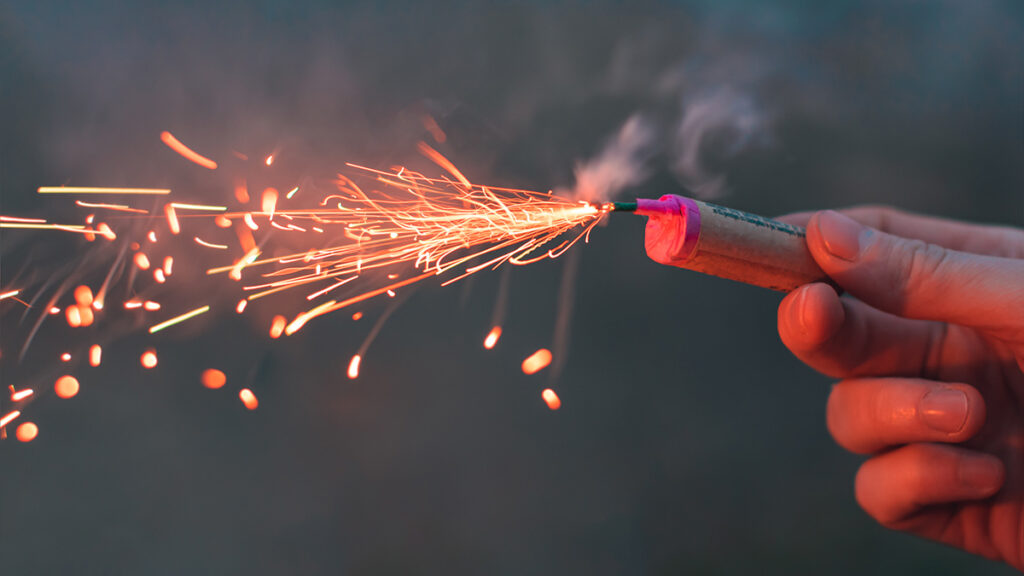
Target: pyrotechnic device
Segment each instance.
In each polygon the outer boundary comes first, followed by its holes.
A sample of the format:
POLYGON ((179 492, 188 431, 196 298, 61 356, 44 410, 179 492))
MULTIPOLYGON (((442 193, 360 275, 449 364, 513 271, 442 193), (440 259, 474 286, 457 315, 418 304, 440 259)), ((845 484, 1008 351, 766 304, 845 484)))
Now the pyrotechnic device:
POLYGON ((827 276, 814 261, 807 247, 803 228, 749 213, 677 195, 665 195, 658 199, 639 199, 635 202, 616 202, 605 205, 605 209, 614 212, 629 212, 648 217, 645 233, 645 246, 648 256, 657 262, 776 290, 788 292, 804 284, 819 281, 829 282, 827 276))

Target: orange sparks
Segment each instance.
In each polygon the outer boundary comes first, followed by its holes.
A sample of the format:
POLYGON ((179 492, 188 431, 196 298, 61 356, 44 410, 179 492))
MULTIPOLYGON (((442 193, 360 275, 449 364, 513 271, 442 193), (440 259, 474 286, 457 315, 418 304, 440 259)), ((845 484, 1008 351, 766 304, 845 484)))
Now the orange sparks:
POLYGON ((210 309, 210 305, 206 305, 175 317, 153 326, 149 328, 149 333, 153 334, 171 326, 172 326, 194 317, 208 312, 210 309))
POLYGON ((79 306, 78 308, 81 321, 81 326, 86 327, 92 325, 94 318, 93 310, 89 307, 85 307, 79 306))
POLYGON ((421 118, 423 126, 431 135, 437 143, 443 143, 446 141, 447 137, 445 133, 432 116, 428 114, 424 114, 421 118))
POLYGON ((502 328, 499 326, 494 326, 484 339, 484 348, 489 350, 494 348, 498 341, 502 333, 502 328))
POLYGON ((359 375, 359 371, 361 360, 361 356, 357 354, 353 356, 350 362, 347 370, 347 374, 348 378, 352 379, 356 379, 359 375))
POLYGON ((240 180, 235 182, 234 193, 237 201, 243 204, 248 203, 250 199, 248 192, 246 181, 240 180))
POLYGON ((67 321, 69 326, 75 328, 82 326, 82 318, 80 310, 77 306, 68 306, 65 312, 67 321))
POLYGON ((31 422, 24 422, 17 427, 16 432, 16 438, 22 442, 30 442, 36 438, 38 434, 38 429, 37 425, 31 422))
POLYGON ((130 188, 92 187, 61 187, 38 187, 37 192, 41 194, 109 194, 154 195, 166 195, 172 192, 168 189, 130 188))
POLYGON ((165 275, 169 277, 172 273, 173 267, 173 256, 168 256, 164 259, 162 268, 165 275))
POLYGON ((0 300, 6 299, 8 298, 12 298, 16 296, 20 293, 20 290, 13 290, 0 294, 0 300))
POLYGON ((533 374, 543 369, 549 365, 552 359, 552 355, 550 351, 542 348, 537 351, 525 359, 522 363, 522 371, 528 375, 533 374))
POLYGON ((241 281, 241 275, 242 269, 256 260, 260 253, 258 249, 254 247, 231 268, 229 275, 230 278, 237 281, 241 281))
POLYGON ((245 224, 249 229, 254 231, 258 231, 259 227, 255 222, 253 218, 251 213, 244 213, 243 220, 245 224))
POLYGON ((89 362, 91 366, 96 367, 101 364, 102 354, 102 350, 101 345, 95 344, 90 347, 89 352, 89 362))
POLYGON ((424 142, 418 142, 418 148, 422 154, 450 173, 454 177, 467 188, 472 188, 472 184, 449 160, 424 142))
POLYGON ((52 306, 49 311, 50 315, 55 315, 60 314, 61 310, 62 309, 56 306, 52 306))
POLYGON ((0 420, 0 430, 6 426, 11 422, 18 418, 22 412, 15 410, 3 416, 0 420))
POLYGON ((151 265, 147 255, 141 252, 135 253, 134 261, 137 267, 142 270, 148 270, 151 265))
POLYGON ((153 243, 157 242, 157 238, 155 232, 155 231, 150 230, 147 235, 147 240, 148 238, 149 242, 153 243))
POLYGON ((361 312, 357 312, 352 315, 352 321, 356 321, 360 320, 363 316, 363 312, 359 311, 361 312))
POLYGON ((249 410, 255 410, 258 406, 258 400, 252 391, 247 388, 245 388, 239 391, 239 397, 245 407, 249 410))
POLYGON ((102 222, 97 225, 97 232, 109 241, 116 240, 117 236, 109 226, 104 222, 102 222))
POLYGON ((163 270, 159 268, 154 270, 154 280, 158 283, 166 283, 166 277, 163 270))
POLYGON ((274 188, 266 188, 263 193, 261 203, 262 210, 263 214, 268 215, 270 220, 273 220, 278 198, 278 191, 274 188))
POLYGON ((232 224, 230 219, 223 215, 217 215, 214 220, 216 226, 222 228, 230 228, 232 224))
POLYGON ((147 311, 155 311, 160 310, 161 306, 159 303, 152 301, 147 301, 142 304, 143 308, 147 311))
POLYGON ((176 235, 180 233, 180 224, 175 209, 174 204, 166 204, 164 210, 169 229, 171 233, 176 235))
POLYGON ((245 309, 247 305, 248 300, 244 299, 241 299, 236 306, 236 313, 241 314, 245 309))
POLYGON ((272 154, 265 159, 265 164, 270 167, 273 163, 274 159, 274 155, 272 154))
POLYGON ((89 286, 85 285, 79 285, 74 292, 74 298, 78 305, 83 306, 91 306, 93 302, 93 293, 89 286))
POLYGON ((11 397, 11 402, 18 402, 33 395, 34 391, 31 389, 26 389, 16 392, 12 392, 11 397))
POLYGON ((299 191, 299 187, 297 186, 296 186, 286 194, 286 199, 290 199, 299 191))
POLYGON ((157 366, 158 362, 158 359, 155 351, 151 349, 143 353, 140 358, 140 362, 143 367, 147 369, 151 369, 157 366))
POLYGON ((211 389, 218 389, 224 386, 226 382, 226 376, 224 372, 220 370, 211 368, 204 371, 201 376, 201 381, 204 387, 211 389))
POLYGON ((116 211, 145 214, 149 214, 147 210, 138 209, 125 205, 101 203, 88 203, 80 200, 76 200, 76 205, 88 208, 94 208, 107 209, 116 211))
POLYGON ((551 389, 550 388, 543 390, 542 397, 549 409, 553 411, 558 410, 561 406, 561 401, 558 395, 551 389))
POLYGON ((217 168, 217 163, 212 160, 201 155, 192 150, 183 144, 168 131, 163 131, 160 136, 161 140, 170 148, 185 158, 201 166, 212 170, 217 168))
POLYGON ((57 379, 55 383, 55 391, 57 396, 63 399, 68 399, 74 397, 79 392, 80 386, 78 381, 75 377, 68 375, 64 375, 57 379))
POLYGON ((64 352, 61 356, 61 360, 65 362, 66 362, 70 361, 72 357, 70 353, 64 352))
POLYGON ((194 241, 199 244, 206 247, 225 250, 228 249, 228 245, 216 244, 205 241, 198 237, 194 237, 194 241))
POLYGON ((287 321, 285 317, 280 315, 276 315, 273 319, 269 334, 271 338, 276 339, 280 337, 283 333, 287 325, 287 321))
POLYGON ((124 303, 124 309, 137 309, 143 307, 143 303, 135 300, 129 300, 124 303))

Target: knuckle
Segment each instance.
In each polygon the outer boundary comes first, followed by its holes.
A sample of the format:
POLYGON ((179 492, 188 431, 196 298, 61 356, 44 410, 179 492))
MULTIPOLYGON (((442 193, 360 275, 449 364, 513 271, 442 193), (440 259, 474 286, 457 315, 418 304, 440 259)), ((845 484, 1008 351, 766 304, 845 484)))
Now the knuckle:
POLYGON ((948 267, 949 252, 943 247, 918 240, 908 240, 904 246, 904 265, 899 267, 897 274, 901 274, 895 287, 904 298, 921 292, 938 277, 944 268, 948 267))

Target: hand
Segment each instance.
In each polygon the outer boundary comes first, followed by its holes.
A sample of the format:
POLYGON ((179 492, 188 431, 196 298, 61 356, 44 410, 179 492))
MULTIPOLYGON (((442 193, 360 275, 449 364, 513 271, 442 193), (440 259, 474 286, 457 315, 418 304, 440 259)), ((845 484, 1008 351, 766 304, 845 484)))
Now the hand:
POLYGON ((783 342, 799 359, 825 375, 843 379, 832 389, 827 408, 827 427, 838 444, 854 453, 871 455, 859 469, 854 485, 859 506, 885 527, 906 531, 1003 562, 1024 571, 1024 230, 971 225, 911 215, 886 208, 866 208, 791 215, 780 220, 808 226, 807 243, 816 263, 851 296, 840 298, 830 286, 820 283, 806 285, 787 295, 779 307, 778 328, 783 342))

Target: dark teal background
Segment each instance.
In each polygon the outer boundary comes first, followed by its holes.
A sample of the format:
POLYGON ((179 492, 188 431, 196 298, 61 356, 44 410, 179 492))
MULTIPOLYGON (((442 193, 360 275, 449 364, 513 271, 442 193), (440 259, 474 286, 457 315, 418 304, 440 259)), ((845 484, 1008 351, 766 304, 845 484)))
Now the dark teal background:
MULTIPOLYGON (((0 442, 0 574, 1010 574, 1004 566, 880 528, 854 504, 852 485, 859 459, 833 446, 823 422, 830 381, 797 363, 774 331, 778 294, 656 265, 642 253, 642 219, 621 215, 580 247, 569 351, 561 374, 522 375, 520 359, 552 340, 563 260, 512 270, 506 333, 495 351, 482 350, 498 283, 496 272, 450 288, 424 287, 394 314, 364 360, 361 379, 349 382, 344 369, 369 327, 341 316, 313 321, 300 335, 271 343, 264 337, 268 316, 211 315, 189 329, 157 337, 162 364, 152 373, 138 369, 138 338, 113 334, 104 364, 70 402, 44 397, 30 409, 42 432, 34 443, 0 442), (229 389, 213 392, 198 386, 198 372, 212 364, 229 371, 229 389), (234 391, 244 382, 261 398, 258 412, 243 412, 234 391), (564 408, 553 414, 540 401, 541 388, 557 388, 564 408)), ((1024 10, 1020 2, 651 2, 458 4, 297 2, 15 2, 0 9, 0 213, 32 215, 44 209, 35 187, 65 183, 170 186, 211 202, 231 190, 227 171, 206 172, 182 161, 157 140, 162 129, 221 160, 237 149, 257 158, 279 149, 278 174, 325 179, 346 160, 383 166, 413 157, 422 111, 433 112, 451 136, 442 150, 474 180, 541 190, 571 184, 573 163, 592 155, 632 112, 646 111, 670 134, 681 103, 706 89, 727 85, 748 96, 770 122, 756 142, 730 153, 728 133, 708 138, 707 163, 728 178, 724 205, 770 216, 793 210, 875 203, 973 221, 1024 224, 1024 10), (666 93, 664 80, 673 73, 684 80, 666 93)), ((3 309, 1 385, 43 380, 57 345, 44 339, 17 363, 20 312, 3 309)), ((4 231, 0 285, 42 254, 77 261, 65 239, 4 231)), ((657 172, 637 195, 677 192, 667 147, 653 162, 657 172)))

